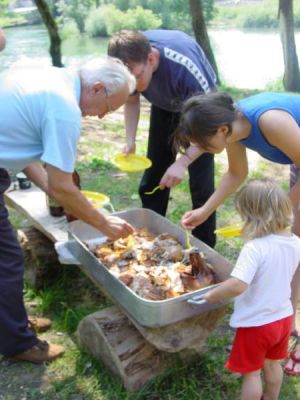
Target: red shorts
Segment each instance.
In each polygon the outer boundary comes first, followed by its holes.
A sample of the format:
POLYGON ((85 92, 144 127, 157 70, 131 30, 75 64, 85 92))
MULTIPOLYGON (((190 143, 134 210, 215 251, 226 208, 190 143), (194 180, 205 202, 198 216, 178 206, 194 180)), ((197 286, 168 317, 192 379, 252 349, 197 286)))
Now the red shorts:
POLYGON ((292 316, 290 316, 285 318, 265 325, 254 327, 243 327, 237 329, 231 353, 225 366, 232 371, 240 373, 249 373, 263 368, 265 359, 278 360, 286 358, 288 355, 288 345, 290 333, 291 332, 292 316))

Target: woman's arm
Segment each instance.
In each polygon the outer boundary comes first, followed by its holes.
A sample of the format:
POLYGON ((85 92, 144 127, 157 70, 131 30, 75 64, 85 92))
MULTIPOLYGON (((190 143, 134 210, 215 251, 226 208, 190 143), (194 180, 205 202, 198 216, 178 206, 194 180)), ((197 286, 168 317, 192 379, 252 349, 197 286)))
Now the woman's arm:
POLYGON ((198 225, 206 221, 209 216, 223 203, 226 198, 236 191, 236 190, 246 178, 248 173, 248 165, 245 147, 236 141, 235 143, 228 144, 226 148, 228 160, 228 170, 223 176, 219 185, 212 195, 202 207, 186 213, 182 216, 181 222, 184 228, 189 229, 193 229, 198 225))

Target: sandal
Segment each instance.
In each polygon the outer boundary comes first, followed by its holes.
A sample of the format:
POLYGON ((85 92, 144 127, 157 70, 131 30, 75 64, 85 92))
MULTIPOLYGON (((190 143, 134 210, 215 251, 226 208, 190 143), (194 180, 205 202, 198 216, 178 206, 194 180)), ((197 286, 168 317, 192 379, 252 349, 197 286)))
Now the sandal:
POLYGON ((294 367, 294 361, 290 358, 288 358, 286 364, 285 364, 283 369, 285 374, 290 375, 293 373, 294 367))
POLYGON ((291 331, 290 336, 295 337, 297 338, 299 335, 299 331, 297 329, 293 329, 295 330, 291 331))
POLYGON ((298 363, 294 362, 290 357, 287 362, 284 368, 284 371, 286 375, 291 376, 300 376, 300 363, 298 363))
POLYGON ((295 343, 293 347, 291 352, 290 353, 290 357, 294 362, 299 363, 300 363, 300 336, 298 336, 295 341, 295 343), (298 356, 297 354, 298 352, 298 356))
POLYGON ((300 376, 300 359, 297 355, 297 353, 300 353, 300 347, 298 350, 297 348, 300 344, 300 337, 297 330, 295 330, 291 332, 289 344, 289 357, 284 367, 283 368, 285 374, 291 376, 300 376))

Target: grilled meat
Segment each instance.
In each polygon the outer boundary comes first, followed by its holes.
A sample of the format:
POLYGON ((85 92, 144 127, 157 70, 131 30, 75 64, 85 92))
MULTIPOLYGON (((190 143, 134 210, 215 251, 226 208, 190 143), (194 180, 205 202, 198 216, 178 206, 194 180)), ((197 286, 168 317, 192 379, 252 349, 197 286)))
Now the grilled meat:
POLYGON ((185 250, 175 237, 167 233, 155 236, 145 229, 137 229, 134 233, 127 238, 118 240, 113 242, 109 241, 96 247, 93 252, 100 261, 109 269, 111 273, 141 297, 152 300, 163 300, 168 298, 175 297, 187 292, 196 290, 212 284, 216 282, 216 276, 197 249, 185 250))

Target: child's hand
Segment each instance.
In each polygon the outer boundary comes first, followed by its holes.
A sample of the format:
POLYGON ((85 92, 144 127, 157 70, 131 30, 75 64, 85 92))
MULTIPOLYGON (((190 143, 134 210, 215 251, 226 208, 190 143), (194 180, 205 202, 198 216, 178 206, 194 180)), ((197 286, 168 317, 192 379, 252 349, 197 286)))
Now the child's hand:
POLYGON ((208 292, 203 295, 203 299, 204 299, 209 303, 215 303, 219 301, 214 301, 211 295, 212 291, 213 292, 212 290, 208 292))

